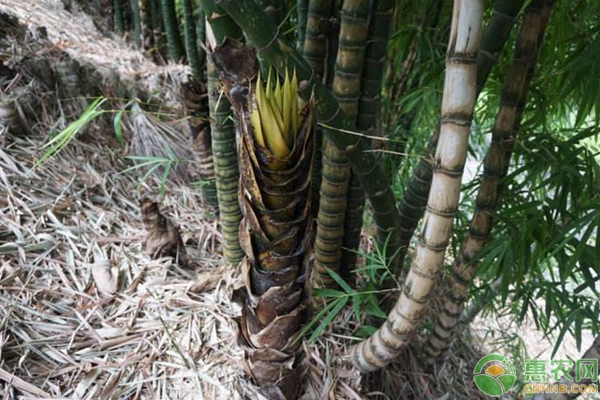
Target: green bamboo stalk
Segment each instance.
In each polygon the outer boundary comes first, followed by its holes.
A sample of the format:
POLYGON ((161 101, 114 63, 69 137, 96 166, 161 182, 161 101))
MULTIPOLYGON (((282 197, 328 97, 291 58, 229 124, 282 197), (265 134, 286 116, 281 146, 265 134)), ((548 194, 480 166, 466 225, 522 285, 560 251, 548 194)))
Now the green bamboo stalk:
POLYGON ((182 0, 183 10, 183 19, 185 43, 185 47, 188 64, 192 71, 192 75, 198 80, 202 80, 202 68, 203 66, 199 56, 197 39, 196 28, 196 24, 193 13, 192 0, 182 0))
POLYGON ((371 371, 383 367, 396 358, 402 348, 408 344, 426 312, 433 288, 441 270, 446 250, 451 236, 454 216, 460 196, 460 186, 467 154, 469 133, 476 99, 477 52, 479 48, 482 26, 483 0, 455 0, 447 55, 439 145, 436 151, 436 167, 432 181, 432 190, 427 202, 427 209, 423 230, 415 258, 398 301, 385 322, 376 333, 352 349, 352 357, 355 367, 363 372, 371 371))
MULTIPOLYGON (((305 18, 306 18, 306 27, 303 41, 299 47, 306 60, 318 77, 324 78, 325 70, 325 63, 328 52, 333 53, 328 44, 328 36, 332 34, 330 21, 334 8, 334 2, 327 0, 309 0, 305 18)), ((318 213, 318 208, 321 187, 322 175, 322 162, 315 162, 313 165, 312 177, 312 197, 313 211, 318 213)), ((320 132, 317 136, 315 157, 318 161, 322 159, 323 140, 322 129, 317 128, 320 132)))
POLYGON ((133 37, 134 35, 134 42, 136 49, 142 49, 142 24, 140 7, 139 0, 130 0, 130 3, 132 15, 134 30, 133 37))
MULTIPOLYGON (((439 125, 434 131, 421 158, 415 167, 399 206, 400 219, 399 250, 394 263, 394 276, 400 276, 410 241, 419 222, 423 216, 430 189, 433 172, 434 154, 437 146, 439 135, 439 125)), ((496 0, 493 13, 483 33, 481 45, 477 60, 477 93, 479 94, 484 86, 494 64, 489 62, 490 59, 495 60, 500 53, 514 24, 515 18, 523 5, 524 0, 496 0)), ((392 248, 392 253, 396 252, 396 248, 392 248)))
POLYGON ((303 49, 305 38, 307 19, 308 6, 309 0, 297 0, 297 9, 298 31, 298 36, 297 49, 303 49))
MULTIPOLYGON (((380 116, 381 86, 383 75, 383 64, 387 50, 387 45, 394 9, 394 0, 375 0, 372 7, 365 59, 365 66, 361 79, 361 94, 358 107, 356 125, 359 131, 375 136, 381 136, 380 116)), ((351 270, 355 264, 361 236, 365 198, 360 182, 355 174, 351 175, 348 197, 348 206, 345 221, 342 258, 341 265, 345 266, 345 270, 351 270)), ((379 238, 379 245, 382 250, 385 240, 379 238)))
POLYGON ((355 172, 359 177, 373 210, 374 219, 379 230, 393 232, 398 222, 398 216, 394 195, 391 189, 390 177, 381 170, 372 152, 367 151, 370 145, 363 137, 347 133, 355 131, 354 123, 347 116, 331 93, 316 76, 307 62, 285 39, 278 31, 276 26, 270 23, 260 8, 252 0, 218 0, 218 3, 244 31, 249 40, 259 49, 259 54, 265 62, 274 67, 282 75, 286 67, 290 70, 296 70, 299 81, 306 81, 306 84, 300 85, 299 94, 306 101, 314 94, 316 101, 317 118, 325 129, 325 134, 339 148, 343 150, 355 172))
POLYGON ((176 13, 175 4, 175 0, 161 0, 161 11, 167 39, 167 45, 171 59, 175 62, 180 62, 184 57, 184 48, 179 30, 176 13))
MULTIPOLYGON (((238 190, 239 172, 236 147, 236 132, 230 103, 221 90, 221 86, 216 69, 209 56, 207 62, 207 73, 211 127, 213 156, 220 216, 220 222, 223 239, 224 255, 227 263, 233 266, 237 265, 244 255, 239 243, 239 226, 242 216, 238 200, 238 190)), ((210 0, 203 0, 205 14, 217 44, 221 43, 226 37, 241 39, 242 35, 235 22, 210 0)))
POLYGON ((305 39, 301 48, 305 59, 319 77, 324 77, 325 69, 325 61, 327 56, 328 44, 328 37, 330 33, 330 27, 329 20, 332 16, 334 9, 334 2, 329 0, 309 0, 307 14, 305 39))
POLYGON ((360 98, 357 119, 357 127, 360 131, 364 131, 377 136, 381 136, 380 110, 381 104, 381 87, 383 75, 384 64, 384 60, 387 53, 387 46, 394 10, 395 1, 391 0, 374 0, 373 15, 370 24, 370 31, 367 43, 365 67, 363 72, 361 85, 362 89, 362 94, 360 98))
MULTIPOLYGON (((342 259, 342 249, 346 233, 344 229, 348 202, 348 191, 351 172, 348 161, 342 150, 338 149, 329 139, 325 137, 322 158, 323 162, 316 236, 315 243, 315 262, 313 267, 312 284, 317 287, 327 287, 336 284, 327 271, 331 270, 348 278, 350 265, 340 263, 342 259)), ((360 94, 361 76, 365 59, 365 47, 368 29, 369 0, 345 0, 342 6, 340 36, 334 81, 332 86, 333 94, 337 99, 341 108, 352 121, 356 118, 360 94)), ((359 182, 358 191, 362 192, 359 182)), ((362 223, 362 206, 360 217, 362 223)))
POLYGON ((153 40, 153 30, 151 12, 151 7, 150 0, 140 0, 140 9, 142 25, 142 47, 145 52, 152 56, 153 40))
POLYGON ((122 37, 124 34, 124 27, 123 14, 121 0, 114 0, 114 23, 115 31, 117 35, 122 37))
POLYGON ((150 17, 152 26, 153 44, 154 47, 152 52, 154 57, 155 61, 161 61, 160 58, 166 59, 166 47, 164 33, 164 24, 162 16, 160 0, 150 0, 150 17))
POLYGON ((203 5, 200 5, 197 9, 198 16, 197 21, 197 42, 198 55, 201 65, 201 69, 203 76, 206 71, 206 52, 203 46, 206 46, 206 17, 203 5))
POLYGON ((454 336, 454 330, 458 323, 468 296, 469 285, 476 271, 480 253, 488 240, 494 223, 493 216, 501 196, 501 182, 508 172, 511 154, 522 114, 518 109, 525 104, 535 64, 546 26, 543 20, 549 16, 552 5, 544 7, 545 0, 534 0, 527 8, 516 44, 512 64, 507 74, 503 85, 500 108, 492 133, 492 140, 484 161, 484 171, 476 202, 474 214, 470 222, 469 231, 453 264, 453 273, 448 279, 450 290, 442 299, 442 308, 435 317, 435 326, 424 347, 425 362, 431 364, 445 351, 454 336))

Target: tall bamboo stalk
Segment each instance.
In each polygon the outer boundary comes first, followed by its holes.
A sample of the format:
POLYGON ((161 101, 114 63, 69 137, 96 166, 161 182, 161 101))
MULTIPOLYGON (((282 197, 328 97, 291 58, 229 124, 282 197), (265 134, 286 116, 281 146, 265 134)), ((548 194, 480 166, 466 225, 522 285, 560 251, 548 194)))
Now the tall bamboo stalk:
MULTIPOLYGON (((351 171, 346 155, 332 143, 330 139, 325 138, 323 143, 322 164, 322 175, 317 223, 318 223, 315 242, 315 261, 312 278, 313 286, 324 287, 333 285, 335 281, 326 271, 330 270, 348 277, 348 265, 340 264, 345 234, 344 225, 347 210, 348 188, 351 171)), ((353 122, 356 117, 360 95, 361 77, 365 59, 365 47, 368 30, 369 0, 345 0, 342 5, 338 53, 332 90, 339 103, 340 107, 353 122)), ((362 212, 360 216, 362 222, 362 212)))
POLYGON ((312 71, 312 69, 300 54, 294 50, 273 24, 268 20, 258 5, 250 0, 218 0, 217 2, 235 21, 243 29, 245 34, 257 49, 263 60, 283 74, 285 66, 289 70, 296 70, 300 82, 306 81, 306 85, 301 83, 298 94, 307 101, 314 94, 316 102, 315 107, 318 119, 326 128, 325 133, 337 147, 343 149, 353 169, 360 178, 366 194, 374 211, 374 218, 379 230, 387 230, 397 225, 398 219, 394 195, 391 189, 389 176, 383 173, 372 152, 367 151, 370 144, 361 136, 346 133, 355 131, 355 126, 341 109, 335 98, 312 71))
POLYGON ((334 8, 334 2, 329 0, 309 0, 308 6, 306 28, 305 39, 301 48, 305 59, 319 77, 323 77, 325 70, 325 62, 327 55, 328 48, 327 44, 330 31, 329 19, 331 18, 334 8))
POLYGON ((202 81, 204 63, 201 61, 198 50, 197 36, 195 19, 193 13, 192 0, 182 0, 185 47, 187 57, 187 61, 192 71, 193 76, 198 80, 202 81))
POLYGON ((179 30, 175 6, 175 0, 161 0, 161 9, 167 40, 168 49, 171 59, 175 62, 180 62, 183 58, 185 54, 184 47, 179 30))
POLYGON ((154 44, 152 19, 151 12, 151 4, 150 0, 140 0, 140 9, 142 25, 142 47, 145 53, 146 53, 150 56, 153 56, 152 51, 154 44))
POLYGON ((140 7, 139 0, 130 0, 129 2, 131 7, 132 17, 134 29, 134 33, 133 34, 134 38, 134 42, 136 49, 142 49, 142 23, 140 7))
POLYGON ((204 72, 206 68, 206 57, 203 50, 201 58, 196 27, 204 27, 205 23, 204 13, 200 12, 200 24, 195 22, 191 0, 183 0, 185 44, 188 63, 192 71, 192 78, 182 88, 184 101, 189 114, 189 125, 192 136, 194 153, 199 162, 199 174, 203 181, 201 192, 203 201, 211 210, 218 211, 218 203, 212 147, 212 137, 210 127, 209 106, 206 98, 208 94, 204 82, 204 72))
MULTIPOLYGON (((573 385, 590 385, 594 382, 598 382, 597 378, 595 379, 588 378, 576 380, 577 374, 577 370, 576 372, 577 364, 570 370, 569 375, 574 379, 570 380, 564 374, 560 382, 557 382, 558 385, 566 385, 566 387, 570 389, 573 385)), ((579 392, 575 393, 544 394, 537 394, 532 400, 571 400, 579 397, 582 393, 579 392)), ((600 336, 597 336, 592 344, 584 353, 581 358, 582 359, 596 360, 600 364, 600 336)))
POLYGON ((406 280, 400 297, 385 323, 376 333, 353 349, 352 358, 355 366, 363 372, 375 370, 386 365, 396 357, 400 349, 407 344, 419 325, 426 312, 429 298, 441 269, 446 249, 452 232, 453 220, 460 194, 460 185, 467 154, 469 133, 476 97, 477 53, 481 36, 483 0, 455 0, 446 63, 446 68, 442 107, 442 119, 439 142, 435 157, 435 168, 425 217, 424 226, 416 256, 406 280))
MULTIPOLYGON (((408 247, 415 230, 424 213, 427 200, 430 190, 433 173, 434 154, 437 146, 439 134, 439 125, 434 131, 423 154, 414 169, 401 201, 398 206, 400 214, 399 251, 394 264, 396 268, 395 275, 399 276, 408 247)), ((494 62, 500 53, 514 24, 515 17, 522 7, 524 0, 496 0, 493 13, 484 31, 481 42, 481 47, 477 59, 477 94, 480 93, 491 71, 494 62)), ((396 252, 396 248, 392 248, 392 253, 396 252)))
POLYGON ((298 37, 297 48, 302 49, 304 45, 306 29, 307 19, 308 6, 309 0, 298 0, 296 5, 297 9, 298 31, 298 37))
POLYGON ((474 214, 470 222, 469 231, 453 264, 453 273, 448 277, 449 291, 444 294, 442 301, 442 308, 435 318, 435 326, 424 347, 427 357, 426 362, 431 363, 447 348, 454 335, 454 329, 458 323, 468 296, 469 285, 476 271, 480 253, 487 242, 493 226, 493 215, 500 199, 501 181, 507 174, 513 146, 522 114, 519 110, 519 105, 525 103, 532 75, 546 25, 543 21, 546 17, 541 13, 550 13, 552 7, 543 7, 545 0, 534 0, 527 8, 516 44, 512 64, 506 76, 502 91, 500 108, 492 133, 492 140, 484 161, 484 171, 476 202, 474 214))
MULTIPOLYGON (((328 37, 333 34, 330 21, 334 10, 334 2, 327 0, 309 0, 306 15, 306 27, 303 41, 299 47, 299 51, 303 54, 305 59, 312 68, 317 76, 324 80, 325 77, 325 65, 328 53, 334 51, 328 47, 329 42, 328 37)), ((322 175, 322 162, 315 162, 313 166, 312 193, 313 212, 318 212, 322 175)), ((316 138, 316 156, 317 160, 322 160, 323 137, 321 128, 317 128, 320 132, 316 138)))
POLYGON ((117 35, 122 37, 124 34, 124 24, 122 7, 121 0, 114 0, 114 4, 113 2, 114 8, 114 25, 115 31, 117 35))
MULTIPOLYGON (((242 217, 238 199, 238 190, 239 172, 236 147, 236 132, 230 103, 221 89, 217 71, 210 57, 207 57, 207 72, 213 156, 220 217, 220 224, 223 237, 223 250, 226 261, 229 265, 237 265, 242 258, 244 254, 240 246, 239 233, 239 227, 242 217)), ((227 37, 241 40, 242 34, 234 21, 210 0, 203 0, 203 4, 207 21, 210 25, 216 44, 221 43, 227 37)))
MULTIPOLYGON (((365 66, 361 79, 361 94, 358 107, 356 125, 359 131, 375 136, 381 136, 380 114, 381 94, 381 87, 384 61, 387 51, 387 45, 394 9, 394 0, 374 0, 372 7, 372 14, 370 18, 365 59, 365 66)), ((351 270, 355 264, 357 255, 356 251, 359 246, 363 222, 364 194, 357 176, 353 173, 350 179, 347 211, 345 221, 342 258, 341 265, 345 267, 345 271, 351 270)), ((379 243, 381 249, 386 240, 380 237, 379 243)), ((386 238, 390 232, 385 232, 386 238)))
POLYGON ((166 47, 165 43, 164 30, 163 28, 164 24, 162 16, 160 0, 150 0, 150 15, 152 28, 153 44, 153 53, 155 61, 161 61, 161 57, 166 60, 166 55, 165 53, 166 47))

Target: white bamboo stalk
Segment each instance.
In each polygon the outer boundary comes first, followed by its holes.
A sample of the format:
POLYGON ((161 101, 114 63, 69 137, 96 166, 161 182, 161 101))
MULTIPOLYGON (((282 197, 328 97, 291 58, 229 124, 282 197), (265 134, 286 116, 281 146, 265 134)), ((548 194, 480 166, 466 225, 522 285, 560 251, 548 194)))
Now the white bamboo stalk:
POLYGON ((482 28, 483 0, 454 0, 452 25, 446 61, 446 71, 442 104, 442 122, 439 140, 435 156, 434 173, 420 240, 414 260, 399 299, 384 324, 373 336, 362 342, 352 350, 352 360, 357 369, 363 372, 372 371, 386 365, 396 357, 401 348, 407 344, 427 310, 428 301, 442 266, 446 249, 452 232, 453 220, 460 196, 460 185, 467 154, 469 132, 476 98, 476 62, 482 28))

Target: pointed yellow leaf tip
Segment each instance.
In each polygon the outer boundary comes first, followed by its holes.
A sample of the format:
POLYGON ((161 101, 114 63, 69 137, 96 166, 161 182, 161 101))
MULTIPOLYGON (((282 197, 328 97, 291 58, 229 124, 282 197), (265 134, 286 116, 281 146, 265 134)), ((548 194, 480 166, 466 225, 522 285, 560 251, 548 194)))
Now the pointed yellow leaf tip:
POLYGON ((298 78, 295 70, 290 76, 290 71, 286 68, 281 80, 276 72, 269 69, 266 82, 263 82, 259 73, 256 83, 256 87, 253 100, 250 107, 250 119, 254 129, 254 135, 257 143, 264 146, 278 158, 285 158, 293 149, 296 136, 300 127, 301 110, 298 97, 298 78))

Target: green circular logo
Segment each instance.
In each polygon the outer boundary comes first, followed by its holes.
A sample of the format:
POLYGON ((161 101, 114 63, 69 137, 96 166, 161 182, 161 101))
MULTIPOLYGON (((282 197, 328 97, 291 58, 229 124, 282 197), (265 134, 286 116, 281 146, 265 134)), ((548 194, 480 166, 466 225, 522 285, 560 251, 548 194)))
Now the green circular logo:
POLYGON ((477 364, 473 372, 475 382, 480 391, 490 396, 499 396, 509 391, 515 383, 516 377, 516 371, 514 365, 511 360, 499 354, 490 354, 480 360, 477 364))

